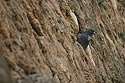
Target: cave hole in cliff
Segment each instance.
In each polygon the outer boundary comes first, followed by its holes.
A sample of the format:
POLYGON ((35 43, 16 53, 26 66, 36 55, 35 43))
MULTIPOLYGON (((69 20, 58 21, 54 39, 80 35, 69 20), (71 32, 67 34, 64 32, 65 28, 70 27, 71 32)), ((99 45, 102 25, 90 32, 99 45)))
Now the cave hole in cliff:
POLYGON ((111 31, 108 29, 106 29, 107 33, 110 35, 111 35, 111 31))
POLYGON ((88 65, 88 61, 86 56, 85 59, 85 61, 88 65))
POLYGON ((11 44, 8 44, 7 42, 6 47, 10 50, 8 51, 13 52, 12 49, 11 44))
POLYGON ((111 18, 111 15, 108 15, 109 18, 111 18))
POLYGON ((100 27, 103 28, 102 24, 99 24, 100 27))

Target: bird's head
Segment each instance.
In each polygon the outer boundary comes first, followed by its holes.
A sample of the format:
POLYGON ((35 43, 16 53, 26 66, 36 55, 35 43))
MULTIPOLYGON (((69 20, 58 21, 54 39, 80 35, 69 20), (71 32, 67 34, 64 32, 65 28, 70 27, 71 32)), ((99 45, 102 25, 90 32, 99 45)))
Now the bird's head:
POLYGON ((85 29, 87 30, 83 33, 85 33, 90 36, 91 36, 96 32, 94 30, 89 28, 90 29, 85 29))

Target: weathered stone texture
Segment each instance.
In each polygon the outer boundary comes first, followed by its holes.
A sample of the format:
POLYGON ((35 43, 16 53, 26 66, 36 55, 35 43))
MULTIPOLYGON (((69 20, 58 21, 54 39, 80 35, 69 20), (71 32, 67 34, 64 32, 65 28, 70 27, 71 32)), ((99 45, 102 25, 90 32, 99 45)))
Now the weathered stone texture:
POLYGON ((125 43, 123 38, 124 34, 120 36, 120 33, 125 33, 125 15, 124 0, 105 0, 102 5, 98 5, 97 0, 0 0, 0 41, 3 41, 0 45, 4 50, 4 55, 9 65, 11 73, 13 80, 17 83, 125 83, 125 43), (80 30, 84 30, 88 27, 92 27, 96 32, 96 33, 93 37, 87 50, 85 52, 83 49, 75 40, 76 33, 80 30))

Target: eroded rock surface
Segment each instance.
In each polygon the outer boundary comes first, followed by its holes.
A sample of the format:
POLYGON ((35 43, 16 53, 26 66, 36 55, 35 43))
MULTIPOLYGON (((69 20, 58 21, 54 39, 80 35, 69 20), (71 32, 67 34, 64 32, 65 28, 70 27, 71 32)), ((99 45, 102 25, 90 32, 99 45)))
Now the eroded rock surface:
POLYGON ((1 44, 4 49, 5 57, 8 63, 11 70, 11 75, 13 79, 14 79, 16 83, 125 83, 125 50, 124 35, 119 34, 125 32, 125 15, 124 0, 104 0, 103 4, 98 4, 97 0, 0 0, 0 39, 3 43, 1 44), (84 30, 88 27, 92 27, 96 32, 91 41, 86 51, 80 46, 76 40, 75 36, 79 30, 84 30))

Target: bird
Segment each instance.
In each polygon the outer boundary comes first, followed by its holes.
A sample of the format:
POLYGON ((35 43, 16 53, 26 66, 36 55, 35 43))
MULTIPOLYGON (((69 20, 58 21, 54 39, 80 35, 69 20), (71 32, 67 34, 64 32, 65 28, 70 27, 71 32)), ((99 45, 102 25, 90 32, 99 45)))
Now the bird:
POLYGON ((85 29, 87 30, 83 32, 82 30, 82 32, 78 32, 76 35, 77 41, 83 48, 85 51, 89 44, 90 39, 91 41, 91 36, 96 32, 92 29, 90 27, 89 29, 85 29))

